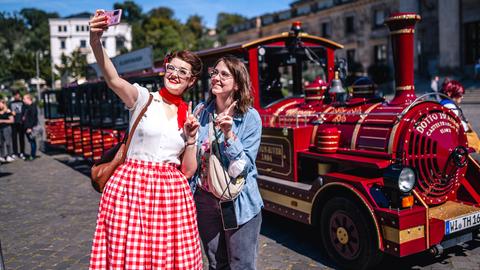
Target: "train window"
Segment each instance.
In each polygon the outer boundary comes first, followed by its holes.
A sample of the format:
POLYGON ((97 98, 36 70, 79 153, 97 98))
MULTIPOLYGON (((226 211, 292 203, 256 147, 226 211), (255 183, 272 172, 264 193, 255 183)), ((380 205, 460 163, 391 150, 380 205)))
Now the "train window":
POLYGON ((319 76, 325 80, 325 70, 326 50, 322 47, 314 47, 290 49, 283 47, 261 47, 259 50, 259 71, 260 93, 260 102, 262 107, 266 107, 282 99, 290 97, 303 95, 303 85, 308 82, 319 76))

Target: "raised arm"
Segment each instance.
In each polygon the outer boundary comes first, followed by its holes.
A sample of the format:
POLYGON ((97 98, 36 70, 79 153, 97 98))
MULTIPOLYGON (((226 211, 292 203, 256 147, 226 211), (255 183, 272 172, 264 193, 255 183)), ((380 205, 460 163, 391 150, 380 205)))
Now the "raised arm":
POLYGON ((101 41, 101 37, 103 33, 108 27, 107 22, 107 18, 104 14, 104 10, 97 10, 94 17, 90 21, 90 44, 98 65, 108 86, 115 92, 128 108, 131 108, 135 103, 138 96, 138 92, 134 86, 119 76, 114 66, 103 47, 101 41))

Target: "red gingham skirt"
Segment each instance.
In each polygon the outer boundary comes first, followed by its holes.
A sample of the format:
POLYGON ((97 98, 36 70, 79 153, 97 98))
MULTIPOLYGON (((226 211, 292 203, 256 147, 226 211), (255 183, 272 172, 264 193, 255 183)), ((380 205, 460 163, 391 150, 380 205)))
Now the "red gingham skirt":
POLYGON ((163 163, 154 163, 131 159, 127 159, 125 163, 119 166, 107 183, 100 202, 96 231, 94 237, 90 262, 90 269, 158 269, 193 270, 202 269, 202 257, 196 217, 196 210, 192 194, 185 177, 178 169, 171 165, 163 163))

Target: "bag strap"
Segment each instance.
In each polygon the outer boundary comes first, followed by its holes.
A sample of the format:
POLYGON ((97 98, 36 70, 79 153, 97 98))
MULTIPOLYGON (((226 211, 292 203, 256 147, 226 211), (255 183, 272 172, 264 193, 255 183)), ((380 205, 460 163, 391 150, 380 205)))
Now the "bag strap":
POLYGON ((128 135, 128 139, 126 143, 125 152, 127 152, 132 139, 135 131, 141 119, 147 110, 153 99, 153 95, 151 94, 149 94, 149 98, 146 104, 140 113, 137 117, 128 135))

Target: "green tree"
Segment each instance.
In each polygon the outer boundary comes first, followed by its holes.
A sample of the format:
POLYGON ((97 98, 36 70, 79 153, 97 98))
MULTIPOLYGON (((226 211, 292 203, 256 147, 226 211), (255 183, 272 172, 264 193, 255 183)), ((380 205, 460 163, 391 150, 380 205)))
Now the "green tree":
POLYGON ((122 20, 123 20, 131 24, 136 23, 138 23, 143 17, 142 10, 141 6, 140 6, 133 1, 128 1, 128 0, 121 3, 114 3, 113 8, 116 9, 122 9, 122 20))
POLYGON ((69 83, 69 78, 74 78, 72 79, 77 80, 83 77, 86 77, 86 72, 88 64, 86 59, 86 55, 82 54, 78 48, 77 50, 73 51, 70 56, 63 54, 61 56, 61 65, 55 65, 56 70, 59 72, 59 75, 62 80, 62 84, 69 83))
POLYGON ((217 16, 217 21, 216 25, 218 40, 222 45, 226 45, 226 36, 228 32, 229 29, 234 25, 239 24, 244 22, 248 19, 247 18, 243 16, 238 14, 224 13, 219 13, 217 16))

